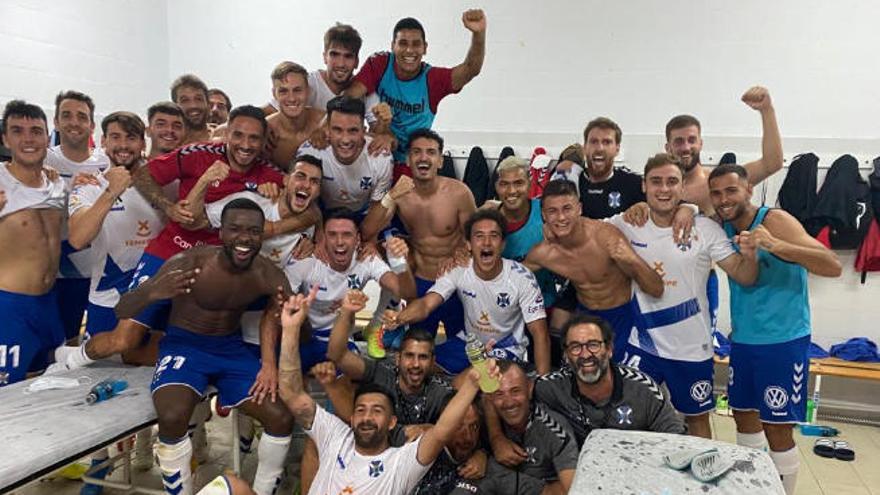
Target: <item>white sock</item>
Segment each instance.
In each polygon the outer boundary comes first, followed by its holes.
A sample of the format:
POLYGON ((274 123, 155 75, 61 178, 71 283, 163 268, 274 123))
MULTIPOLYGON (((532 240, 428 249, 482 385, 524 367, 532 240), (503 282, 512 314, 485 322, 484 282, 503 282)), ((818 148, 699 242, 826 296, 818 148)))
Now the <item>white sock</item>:
POLYGON ((166 493, 173 495, 192 495, 192 475, 191 470, 192 444, 188 436, 174 443, 166 443, 160 439, 158 443, 157 455, 162 474, 162 480, 166 493))
POLYGON ((742 446, 753 448, 764 451, 768 451, 768 445, 766 437, 763 431, 756 433, 744 433, 736 432, 736 444, 742 446))
POLYGON ((84 343, 79 346, 59 346, 54 352, 56 363, 57 363, 62 365, 68 369, 78 369, 91 364, 95 362, 95 361, 88 357, 85 350, 86 343, 84 343))
POLYGON ((280 476, 283 470, 284 462, 291 440, 291 436, 277 437, 264 432, 259 441, 258 451, 258 465, 253 484, 253 490, 259 495, 272 495, 275 491, 280 480, 280 476))
POLYGON ((775 465, 782 481, 783 486, 787 495, 794 494, 799 466, 800 461, 797 446, 785 451, 770 451, 769 454, 775 465))

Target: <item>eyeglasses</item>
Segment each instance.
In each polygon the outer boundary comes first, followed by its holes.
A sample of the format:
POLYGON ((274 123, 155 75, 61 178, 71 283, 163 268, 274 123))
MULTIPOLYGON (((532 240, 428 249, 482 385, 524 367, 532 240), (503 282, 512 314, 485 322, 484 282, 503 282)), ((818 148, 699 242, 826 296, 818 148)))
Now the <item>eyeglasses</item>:
POLYGON ((570 353, 574 355, 579 355, 583 353, 584 349, 588 350, 591 354, 595 354, 601 351, 605 344, 605 342, 601 340, 592 340, 585 342, 571 342, 566 345, 566 352, 570 353))

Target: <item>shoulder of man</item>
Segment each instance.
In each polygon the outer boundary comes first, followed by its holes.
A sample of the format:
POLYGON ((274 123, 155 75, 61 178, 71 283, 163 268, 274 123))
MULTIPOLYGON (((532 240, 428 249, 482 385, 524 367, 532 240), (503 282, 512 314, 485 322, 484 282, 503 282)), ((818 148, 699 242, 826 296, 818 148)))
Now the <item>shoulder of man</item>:
POLYGON ((573 438, 572 430, 570 424, 559 414, 538 402, 535 406, 533 418, 533 425, 538 424, 541 428, 549 433, 550 437, 562 442, 568 441, 573 438))
POLYGON ((226 143, 206 142, 196 142, 184 146, 178 149, 178 154, 181 156, 186 156, 191 155, 195 156, 204 155, 216 155, 225 157, 226 153, 226 143))
POLYGON ((655 399, 663 403, 665 399, 659 386, 650 376, 639 370, 626 366, 617 366, 616 368, 622 379, 623 385, 623 394, 626 399, 630 395, 637 395, 655 399))

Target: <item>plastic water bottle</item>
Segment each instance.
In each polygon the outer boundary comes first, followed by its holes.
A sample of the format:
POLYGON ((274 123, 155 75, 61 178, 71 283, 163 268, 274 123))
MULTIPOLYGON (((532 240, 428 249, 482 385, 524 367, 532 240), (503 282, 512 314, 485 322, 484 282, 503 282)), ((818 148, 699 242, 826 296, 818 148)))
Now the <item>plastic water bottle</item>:
MULTIPOLYGON (((398 274, 406 272, 408 268, 408 264, 406 258, 399 256, 392 256, 386 247, 387 260, 391 269, 394 273, 398 274)), ((384 239, 387 243, 393 237, 393 233, 389 230, 384 234, 384 239)))
POLYGON ((94 386, 86 397, 86 401, 89 405, 109 399, 117 395, 128 387, 127 381, 123 380, 105 380, 98 383, 94 386))
POLYGON ((466 337, 465 351, 470 364, 480 373, 479 381, 479 385, 482 392, 487 393, 492 393, 498 390, 500 384, 498 380, 490 376, 488 372, 488 364, 486 350, 484 345, 474 334, 468 333, 466 337))

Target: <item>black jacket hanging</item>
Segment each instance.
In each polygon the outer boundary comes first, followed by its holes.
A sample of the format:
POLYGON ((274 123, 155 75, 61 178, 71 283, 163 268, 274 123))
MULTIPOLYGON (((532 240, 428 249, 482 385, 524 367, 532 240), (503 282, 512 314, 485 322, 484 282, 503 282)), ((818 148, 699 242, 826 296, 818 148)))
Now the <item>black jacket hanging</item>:
MULTIPOLYGON (((779 207, 788 212, 806 226, 805 222, 811 215, 817 199, 817 175, 819 158, 814 153, 805 153, 794 157, 777 197, 779 207)), ((813 236, 817 235, 819 228, 814 232, 809 232, 813 236)))
POLYGON ((856 249, 866 234, 873 218, 873 209, 871 205, 871 192, 867 182, 859 173, 857 159, 847 153, 835 160, 828 172, 818 193, 815 206, 810 216, 805 223, 809 232, 814 235, 812 230, 826 226, 830 227, 830 237, 831 247, 835 249, 856 249))
POLYGON ((464 174, 463 181, 469 187, 473 194, 477 207, 480 207, 490 195, 490 176, 487 163, 483 152, 480 147, 474 146, 470 152, 464 174))

